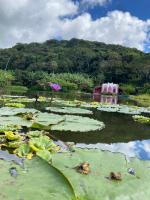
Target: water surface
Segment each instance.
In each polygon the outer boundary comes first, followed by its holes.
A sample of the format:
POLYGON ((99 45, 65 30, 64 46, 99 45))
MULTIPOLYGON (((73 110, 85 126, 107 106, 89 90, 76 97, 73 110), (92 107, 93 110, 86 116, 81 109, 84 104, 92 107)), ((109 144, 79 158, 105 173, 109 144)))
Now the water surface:
MULTIPOLYGON (((74 142, 78 147, 85 148, 96 148, 100 149, 109 150, 113 152, 120 152, 130 157, 136 156, 137 157, 144 160, 150 160, 150 125, 143 124, 133 121, 132 115, 123 114, 119 113, 112 113, 100 111, 96 109, 92 109, 94 115, 89 115, 89 117, 99 120, 104 122, 106 126, 104 130, 99 131, 84 133, 60 132, 50 132, 54 137, 65 142, 74 142)), ((119 103, 131 105, 138 105, 137 102, 129 100, 127 97, 114 97, 98 96, 94 97, 90 94, 80 93, 74 92, 76 93, 56 93, 55 96, 63 99, 72 100, 76 100, 74 99, 90 102, 94 100, 105 102, 113 103, 115 104, 119 103)), ((49 103, 37 103, 39 104, 32 103, 28 103, 27 106, 29 107, 33 107, 42 111, 44 111, 45 106, 50 106, 49 103)), ((44 96, 50 96, 53 95, 49 92, 42 92, 38 94, 44 96)), ((32 92, 24 94, 30 97, 34 97, 35 93, 32 92)))

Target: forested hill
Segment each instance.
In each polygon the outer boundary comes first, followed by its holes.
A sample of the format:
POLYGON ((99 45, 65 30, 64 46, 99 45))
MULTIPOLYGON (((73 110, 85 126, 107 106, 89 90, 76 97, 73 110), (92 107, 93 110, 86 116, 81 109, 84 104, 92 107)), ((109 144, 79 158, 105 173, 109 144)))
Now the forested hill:
POLYGON ((67 72, 72 73, 86 73, 95 79, 100 80, 118 83, 122 82, 123 83, 142 84, 150 82, 150 54, 146 54, 142 52, 132 48, 127 48, 117 45, 107 45, 103 43, 97 42, 93 42, 75 39, 71 39, 70 41, 64 41, 50 40, 43 43, 18 44, 12 48, 0 50, 0 68, 5 69, 6 64, 10 56, 10 61, 8 65, 8 70, 12 70, 14 71, 18 70, 39 71, 44 71, 50 73, 52 72, 57 73, 67 72))

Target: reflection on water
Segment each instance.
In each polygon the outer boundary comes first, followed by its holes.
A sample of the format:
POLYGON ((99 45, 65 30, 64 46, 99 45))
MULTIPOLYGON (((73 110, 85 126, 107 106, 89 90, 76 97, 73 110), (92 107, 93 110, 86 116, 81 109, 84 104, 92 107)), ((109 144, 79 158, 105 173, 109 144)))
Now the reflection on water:
POLYGON ((90 149, 93 148, 97 149, 106 150, 113 152, 117 152, 122 153, 128 158, 132 157, 136 157, 142 160, 150 160, 150 138, 149 140, 145 140, 141 141, 137 140, 138 141, 133 141, 126 143, 122 143, 104 144, 105 143, 89 144, 77 143, 76 146, 82 148, 86 148, 90 149))
POLYGON ((118 102, 118 96, 114 95, 101 95, 93 94, 93 100, 98 102, 110 104, 117 104, 118 102))

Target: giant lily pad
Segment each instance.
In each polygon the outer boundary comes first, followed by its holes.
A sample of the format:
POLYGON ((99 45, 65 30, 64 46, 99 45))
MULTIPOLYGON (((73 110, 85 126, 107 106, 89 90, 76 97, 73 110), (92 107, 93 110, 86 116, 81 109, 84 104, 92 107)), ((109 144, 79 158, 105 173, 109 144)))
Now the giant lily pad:
POLYGON ((36 117, 32 126, 33 128, 44 129, 50 129, 51 125, 57 124, 65 120, 65 118, 63 116, 55 114, 49 113, 42 113, 40 112, 36 117))
POLYGON ((53 165, 63 172, 73 186, 75 192, 79 199, 90 200, 128 200, 139 200, 143 199, 145 200, 149 200, 150 194, 149 184, 150 180, 150 172, 149 168, 150 162, 145 162, 135 159, 128 163, 125 158, 122 154, 116 154, 109 152, 104 152, 97 150, 82 150, 78 149, 73 153, 67 153, 55 154, 53 158, 53 165), (88 175, 81 174, 76 170, 76 166, 78 166, 83 162, 89 163, 90 171, 88 175), (110 180, 110 174, 117 174, 121 173, 122 180, 110 180), (129 169, 134 168, 135 175, 129 173, 129 169))
POLYGON ((51 130, 64 131, 82 132, 94 131, 103 129, 105 127, 104 123, 97 120, 92 119, 87 117, 76 116, 72 115, 65 115, 65 118, 66 120, 58 124, 52 126, 51 130))
POLYGON ((92 114, 92 111, 80 108, 70 107, 47 107, 46 110, 49 111, 59 113, 74 114, 92 114))
POLYGON ((127 162, 123 154, 113 153, 105 151, 95 150, 87 150, 75 149, 75 152, 58 153, 53 156, 52 161, 52 165, 47 164, 45 161, 39 158, 35 158, 30 161, 25 161, 25 167, 21 168, 15 164, 0 160, 0 165, 1 169, 0 174, 1 177, 0 182, 0 197, 5 197, 6 200, 19 199, 30 199, 45 200, 49 199, 56 200, 60 199, 65 200, 114 200, 124 200, 128 199, 137 200, 149 200, 150 192, 149 188, 150 174, 149 166, 150 162, 142 161, 135 159, 130 162, 127 162), (82 163, 87 163, 89 167, 89 173, 85 174, 80 173, 76 166, 82 166, 82 163), (15 169, 18 175, 16 179, 9 173, 11 168, 15 169), (110 174, 118 175, 120 171, 120 179, 110 178, 110 174), (130 173, 132 169, 134 173, 130 173))
POLYGON ((119 108, 118 112, 120 113, 129 114, 136 115, 141 114, 141 110, 140 107, 133 107, 124 105, 120 105, 119 108))
POLYGON ((101 105, 100 107, 96 108, 101 111, 112 112, 116 112, 126 114, 130 114, 134 115, 141 114, 141 113, 143 110, 144 109, 139 107, 135 107, 124 105, 112 105, 109 104, 105 105, 101 105))
POLYGON ((20 126, 31 127, 32 123, 31 121, 25 120, 20 117, 16 116, 10 116, 6 117, 0 117, 0 126, 2 127, 6 127, 4 126, 9 127, 18 126, 18 127, 20 126))
POLYGON ((25 108, 19 108, 7 107, 4 107, 0 108, 0 116, 11 116, 23 113, 31 113, 35 114, 35 113, 39 112, 39 111, 35 109, 25 108))
POLYGON ((33 160, 29 161, 25 161, 24 165, 24 169, 19 166, 11 162, 8 162, 0 160, 0 169, 1 167, 0 174, 0 189, 1 187, 0 194, 0 199, 11 200, 19 200, 23 199, 30 200, 34 199, 39 200, 49 200, 47 199, 56 200, 74 200, 75 196, 72 187, 63 174, 43 160, 39 158, 34 158, 33 160), (11 168, 15 169, 18 175, 17 178, 11 176, 10 171, 11 168))

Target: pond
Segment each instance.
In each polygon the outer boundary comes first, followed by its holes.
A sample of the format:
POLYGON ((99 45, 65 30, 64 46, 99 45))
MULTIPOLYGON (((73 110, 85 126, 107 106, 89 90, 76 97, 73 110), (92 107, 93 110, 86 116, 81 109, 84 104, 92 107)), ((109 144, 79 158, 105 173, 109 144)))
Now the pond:
MULTIPOLYGON (((91 149, 93 148, 112 151, 113 152, 120 152, 124 154, 128 157, 137 157, 143 160, 150 160, 150 126, 145 124, 138 123, 133 120, 132 115, 110 112, 106 112, 98 110, 95 108, 88 108, 93 111, 93 115, 88 117, 101 121, 105 123, 105 127, 103 130, 91 132, 83 133, 76 133, 68 131, 66 132, 52 131, 51 134, 53 137, 53 139, 61 140, 65 142, 74 142, 77 147, 83 148, 87 148, 91 149)), ((139 105, 135 101, 131 101, 126 97, 119 97, 111 96, 113 97, 100 96, 92 97, 92 94, 76 93, 58 93, 54 96, 65 100, 80 100, 88 102, 94 101, 100 101, 104 103, 120 104, 135 105, 139 105)), ((45 111, 45 107, 50 106, 49 103, 40 102, 36 103, 26 103, 27 107, 31 108, 35 108, 41 111, 45 111)), ((47 97, 52 95, 46 92, 39 92, 39 94, 47 97)), ((31 98, 36 95, 32 93, 23 94, 31 98)))

